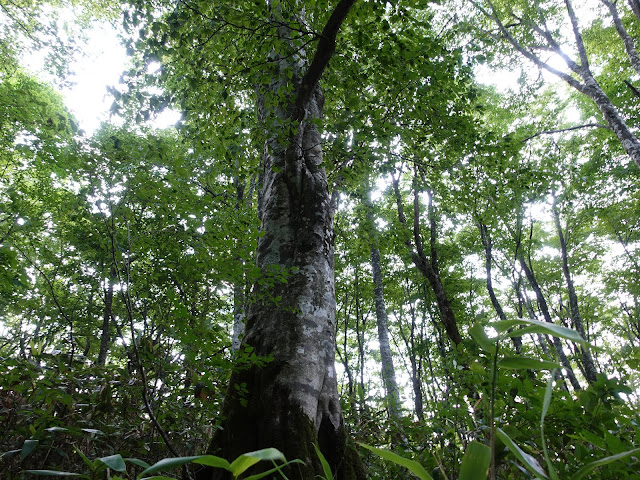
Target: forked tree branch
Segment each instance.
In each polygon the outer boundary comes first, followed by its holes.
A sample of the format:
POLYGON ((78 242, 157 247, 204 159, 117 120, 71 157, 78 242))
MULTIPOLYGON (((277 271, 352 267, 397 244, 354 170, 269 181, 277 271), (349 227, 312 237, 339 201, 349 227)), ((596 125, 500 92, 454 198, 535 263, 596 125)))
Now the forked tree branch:
POLYGON ((356 0, 341 0, 333 11, 320 36, 317 49, 312 61, 301 81, 298 92, 294 114, 294 120, 300 121, 304 118, 306 107, 312 95, 330 60, 335 52, 337 35, 348 14, 356 0))

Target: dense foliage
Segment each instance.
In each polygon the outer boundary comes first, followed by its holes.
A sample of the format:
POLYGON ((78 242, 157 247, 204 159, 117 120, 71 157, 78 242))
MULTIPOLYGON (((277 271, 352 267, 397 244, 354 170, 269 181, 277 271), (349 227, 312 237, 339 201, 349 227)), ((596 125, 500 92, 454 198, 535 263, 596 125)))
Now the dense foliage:
MULTIPOLYGON (((393 451, 424 466, 409 466, 421 478, 640 478, 640 172, 625 134, 637 139, 640 70, 622 32, 635 39, 640 28, 640 4, 612 2, 442 0, 438 1, 357 2, 339 34, 336 51, 322 80, 324 160, 335 204, 336 348, 340 393, 348 431, 356 441, 393 451), (488 445, 493 463, 487 474, 460 467, 465 452, 477 452, 478 444, 488 445), (486 78, 520 72, 515 85, 497 85, 486 78), (394 364, 382 372, 386 337, 394 364), (400 400, 394 400, 388 369, 393 367, 400 400), (383 328, 377 315, 381 297, 387 318, 383 328), (382 270, 382 285, 374 284, 375 268, 382 270), (599 84, 597 94, 577 86, 599 84)), ((201 455, 221 423, 220 410, 231 371, 271 362, 240 343, 243 311, 255 299, 255 285, 286 284, 290 272, 277 267, 262 272, 254 265, 260 227, 257 216, 259 169, 265 134, 259 125, 255 87, 269 82, 275 53, 267 40, 284 26, 268 13, 277 2, 235 2, 140 0, 117 2, 0 2, 0 478, 28 478, 38 470, 73 472, 92 478, 132 478, 162 458, 201 455), (112 87, 114 119, 89 136, 80 130, 59 92, 20 64, 23 56, 45 51, 58 87, 67 81, 67 66, 91 22, 110 22, 120 31, 131 58, 120 85, 112 87), (175 128, 154 129, 153 117, 169 107, 183 114, 175 128)), ((300 46, 317 42, 335 2, 296 2, 307 5, 305 22, 288 24, 300 46)), ((370 478, 404 478, 400 460, 360 450, 370 478)), ((175 463, 184 479, 193 474, 193 466, 175 463)), ((246 385, 235 385, 237 397, 247 396, 246 385)))

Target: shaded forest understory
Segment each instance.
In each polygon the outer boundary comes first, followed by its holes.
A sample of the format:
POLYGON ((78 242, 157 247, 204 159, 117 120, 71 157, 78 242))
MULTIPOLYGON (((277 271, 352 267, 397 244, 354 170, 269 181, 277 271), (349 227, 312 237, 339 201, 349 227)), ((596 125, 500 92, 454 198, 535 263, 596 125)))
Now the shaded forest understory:
POLYGON ((221 2, 200 0, 58 1, 0 1, 0 480, 67 474, 89 479, 198 478, 380 479, 639 479, 640 465, 640 81, 640 1, 568 0, 319 1, 221 2), (60 92, 73 81, 72 70, 93 27, 116 28, 130 58, 118 85, 108 86, 113 116, 95 132, 82 131, 60 92), (153 120, 166 109, 182 114, 174 128, 156 129, 153 120), (48 83, 24 66, 36 55, 45 55, 48 83))

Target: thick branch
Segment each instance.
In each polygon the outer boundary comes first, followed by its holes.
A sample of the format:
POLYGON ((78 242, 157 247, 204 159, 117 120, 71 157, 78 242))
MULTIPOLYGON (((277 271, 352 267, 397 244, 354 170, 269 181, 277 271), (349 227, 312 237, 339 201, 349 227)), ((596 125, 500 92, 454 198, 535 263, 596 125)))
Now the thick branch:
POLYGON ((295 110, 294 119, 300 121, 304 118, 306 107, 310 99, 312 94, 335 51, 337 35, 350 10, 354 4, 356 0, 341 0, 332 13, 322 32, 315 55, 308 69, 303 78, 299 87, 295 110))
POLYGON ((600 0, 609 10, 612 16, 615 27, 625 47, 626 53, 635 71, 640 75, 640 59, 633 40, 626 30, 621 20, 617 10, 616 2, 612 2, 608 0, 600 0))
POLYGON ((638 21, 640 22, 640 0, 628 0, 628 2, 630 6, 638 21))

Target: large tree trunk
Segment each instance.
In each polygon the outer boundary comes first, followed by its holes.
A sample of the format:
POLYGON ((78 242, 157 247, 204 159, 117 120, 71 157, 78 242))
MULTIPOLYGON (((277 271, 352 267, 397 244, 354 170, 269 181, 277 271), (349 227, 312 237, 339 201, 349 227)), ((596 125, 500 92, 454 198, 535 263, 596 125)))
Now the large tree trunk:
POLYGON ((322 165, 322 140, 315 121, 322 116, 323 98, 318 82, 335 48, 335 38, 354 1, 342 0, 333 12, 320 38, 316 54, 310 64, 306 62, 304 48, 290 39, 289 20, 300 20, 300 11, 283 12, 288 4, 279 4, 273 18, 280 21, 278 45, 270 62, 274 70, 270 84, 258 87, 258 109, 266 140, 262 161, 258 207, 263 235, 258 242, 257 263, 266 278, 255 284, 247 314, 243 348, 251 347, 256 355, 270 359, 264 366, 255 365, 233 372, 223 409, 224 422, 214 437, 211 451, 230 460, 247 451, 268 447, 279 448, 288 459, 300 459, 305 462, 287 470, 289 479, 313 479, 323 471, 312 444, 317 443, 339 479, 365 478, 357 453, 347 440, 337 389, 337 380, 334 362, 335 336, 335 310, 333 240, 333 213, 325 171, 322 165), (284 284, 274 274, 287 276, 284 284))

